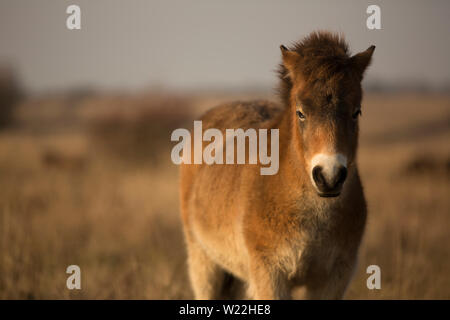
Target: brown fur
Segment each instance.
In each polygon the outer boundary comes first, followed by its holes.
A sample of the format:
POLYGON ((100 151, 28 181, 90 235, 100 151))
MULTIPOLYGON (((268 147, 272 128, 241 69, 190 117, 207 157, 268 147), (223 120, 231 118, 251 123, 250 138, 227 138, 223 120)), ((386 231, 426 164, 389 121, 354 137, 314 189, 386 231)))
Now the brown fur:
POLYGON ((189 272, 196 299, 219 299, 227 272, 248 285, 248 297, 259 299, 289 299, 293 290, 305 298, 341 298, 352 275, 366 219, 366 206, 360 179, 355 161, 358 131, 358 123, 350 117, 360 105, 362 95, 360 81, 373 53, 373 48, 350 58, 347 46, 341 37, 322 32, 312 34, 289 50, 282 46, 283 62, 280 68, 282 106, 263 101, 231 103, 214 108, 202 116, 203 129, 217 128, 223 131, 227 128, 280 128, 280 161, 278 174, 269 176, 260 175, 259 165, 181 165, 181 208, 189 259, 189 272), (344 153, 348 158, 348 176, 340 196, 335 198, 320 198, 311 182, 309 174, 309 161, 313 155, 326 147, 344 153), (300 107, 308 117, 303 123, 295 116, 300 107))

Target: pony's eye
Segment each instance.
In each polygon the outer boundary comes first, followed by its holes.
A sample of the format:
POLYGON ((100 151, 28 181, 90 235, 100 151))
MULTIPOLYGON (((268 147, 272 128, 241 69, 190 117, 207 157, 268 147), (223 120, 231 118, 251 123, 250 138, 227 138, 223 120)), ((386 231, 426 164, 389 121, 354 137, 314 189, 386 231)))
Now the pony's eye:
POLYGON ((301 111, 297 110, 296 113, 299 119, 303 121, 304 119, 305 121, 305 117, 304 115, 301 111))
POLYGON ((358 116, 362 115, 361 110, 362 109, 359 109, 353 113, 352 117, 355 121, 358 117, 358 116))

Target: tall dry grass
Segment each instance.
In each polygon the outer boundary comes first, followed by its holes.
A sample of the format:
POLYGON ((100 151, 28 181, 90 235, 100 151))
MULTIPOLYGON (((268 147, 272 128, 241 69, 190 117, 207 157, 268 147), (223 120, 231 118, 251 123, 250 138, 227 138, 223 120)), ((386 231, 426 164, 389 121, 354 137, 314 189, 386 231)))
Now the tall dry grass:
MULTIPOLYGON (((170 132, 173 127, 188 123, 212 101, 222 100, 212 96, 187 97, 155 94, 134 96, 89 96, 75 101, 50 97, 28 100, 18 108, 17 119, 21 126, 0 133, 0 299, 27 299, 169 299, 192 298, 186 272, 185 253, 178 210, 178 168, 170 162, 170 132), (66 267, 72 264, 80 265, 82 275, 82 290, 66 289, 66 267)), ((442 120, 449 116, 450 98, 441 96, 378 95, 367 97, 364 104, 359 162, 369 205, 369 221, 360 254, 359 268, 346 296, 351 299, 380 298, 407 299, 450 298, 450 277, 448 272, 450 260, 449 209, 449 186, 450 124, 442 120), (371 264, 380 265, 382 273, 382 290, 367 290, 365 268, 371 264)))

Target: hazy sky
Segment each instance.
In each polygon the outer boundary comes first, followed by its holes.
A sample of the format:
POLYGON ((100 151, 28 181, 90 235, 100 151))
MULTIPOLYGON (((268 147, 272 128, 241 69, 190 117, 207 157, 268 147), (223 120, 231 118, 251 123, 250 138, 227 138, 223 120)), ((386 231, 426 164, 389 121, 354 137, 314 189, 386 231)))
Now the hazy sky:
POLYGON ((180 88, 268 86, 276 83, 274 70, 280 59, 279 45, 290 43, 317 29, 327 29, 344 33, 353 53, 364 50, 372 44, 377 45, 372 66, 366 81, 398 82, 423 80, 436 86, 450 81, 450 35, 450 1, 292 1, 244 1, 182 0, 178 1, 128 0, 70 0, 0 0, 0 63, 9 63, 15 67, 24 85, 34 91, 93 85, 100 88, 112 89, 117 88, 138 89, 154 85, 180 88), (66 7, 74 3, 81 7, 82 30, 72 31, 66 29, 66 7), (380 5, 382 30, 367 30, 366 25, 366 9, 369 4, 380 5))

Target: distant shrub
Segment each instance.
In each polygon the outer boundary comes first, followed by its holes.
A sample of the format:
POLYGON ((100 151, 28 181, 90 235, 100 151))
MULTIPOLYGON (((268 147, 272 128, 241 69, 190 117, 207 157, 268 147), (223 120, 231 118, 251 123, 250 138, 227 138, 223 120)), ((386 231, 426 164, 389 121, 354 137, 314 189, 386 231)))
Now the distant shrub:
POLYGON ((160 157, 161 152, 166 152, 172 145, 170 139, 171 132, 175 129, 186 126, 191 119, 190 113, 191 109, 191 100, 175 96, 164 96, 157 95, 144 98, 146 99, 121 98, 113 103, 121 107, 112 112, 93 119, 90 126, 90 136, 95 146, 109 153, 109 155, 128 161, 135 161, 139 162, 144 161, 157 162, 160 157))
POLYGON ((16 79, 13 73, 10 69, 0 68, 0 128, 3 128, 9 126, 13 123, 13 114, 14 108, 20 100, 22 94, 20 90, 16 79))
POLYGON ((429 155, 420 155, 422 156, 417 156, 409 161, 406 166, 404 170, 404 174, 409 175, 445 175, 450 176, 450 156, 446 158, 442 158, 429 155))
POLYGON ((75 171, 79 171, 84 170, 87 166, 87 160, 85 156, 79 155, 67 154, 57 150, 51 149, 46 149, 42 154, 41 159, 46 168, 52 168, 64 170, 75 171))

